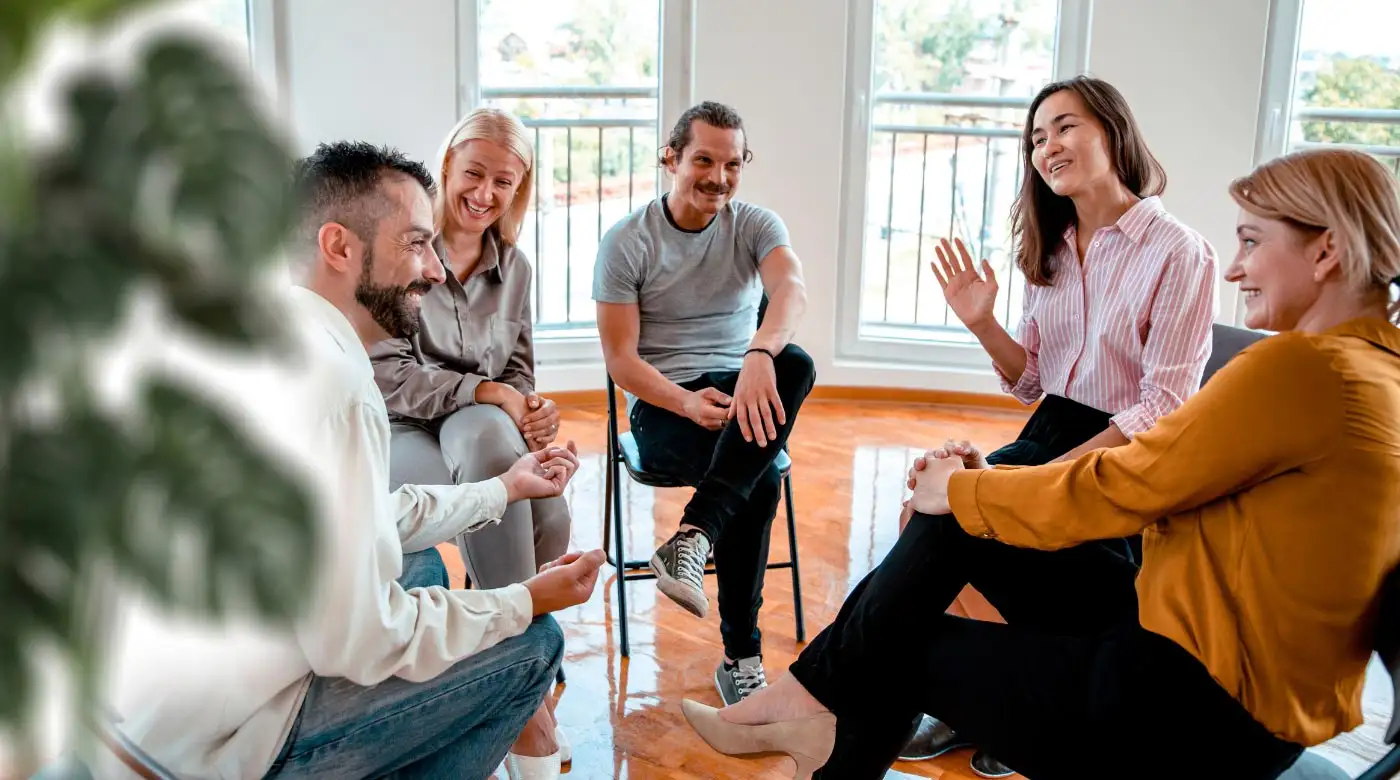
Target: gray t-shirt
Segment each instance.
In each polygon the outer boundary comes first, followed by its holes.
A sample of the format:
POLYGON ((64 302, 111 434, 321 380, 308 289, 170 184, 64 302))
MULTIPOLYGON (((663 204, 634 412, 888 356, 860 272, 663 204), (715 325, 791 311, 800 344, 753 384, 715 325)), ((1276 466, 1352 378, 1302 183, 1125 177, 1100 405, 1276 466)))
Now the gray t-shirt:
POLYGON ((673 382, 684 383, 712 371, 738 371, 757 327, 757 310, 762 297, 759 264, 773 249, 790 245, 788 231, 774 212, 745 202, 730 201, 703 231, 686 231, 676 226, 661 197, 621 220, 605 235, 599 247, 594 277, 593 298, 600 303, 638 304, 640 313, 639 356, 673 382))

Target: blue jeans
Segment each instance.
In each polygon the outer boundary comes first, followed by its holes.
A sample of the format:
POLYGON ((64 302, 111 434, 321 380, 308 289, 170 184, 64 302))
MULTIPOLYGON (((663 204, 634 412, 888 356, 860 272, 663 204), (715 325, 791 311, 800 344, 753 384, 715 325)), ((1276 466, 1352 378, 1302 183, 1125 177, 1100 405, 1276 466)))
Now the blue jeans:
MULTIPOLYGON (((537 711, 563 658, 563 633, 551 616, 538 617, 525 633, 461 661, 435 679, 417 683, 394 677, 368 688, 341 678, 314 678, 286 744, 267 776, 279 778, 445 778, 481 780, 494 772, 530 717, 537 711)), ((406 588, 448 584, 447 573, 438 551, 430 549, 404 556, 404 574, 398 581, 406 588)))

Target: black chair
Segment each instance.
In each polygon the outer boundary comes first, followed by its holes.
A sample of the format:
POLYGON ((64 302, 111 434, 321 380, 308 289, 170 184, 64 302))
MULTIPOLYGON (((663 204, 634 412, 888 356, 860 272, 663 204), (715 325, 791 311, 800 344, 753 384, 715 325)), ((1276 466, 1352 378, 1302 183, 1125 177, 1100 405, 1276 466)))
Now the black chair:
MULTIPOLYGON (((1395 701, 1400 705, 1400 568, 1396 568, 1385 580, 1382 587, 1373 648, 1389 672, 1395 692, 1395 701)), ((1385 735, 1385 742, 1391 746, 1387 754, 1358 777, 1357 780, 1388 780, 1400 774, 1400 746, 1396 746, 1400 733, 1400 708, 1394 708, 1385 735)), ((1280 776, 1279 780, 1349 780, 1349 774, 1316 753, 1305 753, 1292 767, 1280 776)))
MULTIPOLYGON (((616 388, 610 375, 607 379, 608 409, 608 442, 603 533, 603 546, 610 564, 617 568, 617 583, 621 654, 625 657, 630 655, 626 587, 629 581, 655 579, 648 560, 627 560, 625 550, 620 468, 625 470, 632 480, 643 485, 657 488, 688 487, 684 482, 671 476, 649 472, 643 468, 635 439, 630 432, 619 433, 616 388)), ((805 632, 791 475, 792 460, 785 449, 777 454, 775 463, 782 475, 790 554, 789 561, 768 564, 767 569, 791 569, 795 612, 795 630, 798 643, 805 641, 805 632)), ((715 573, 712 565, 706 568, 706 575, 715 573)))
POLYGON ((1212 342, 1212 351, 1205 368, 1201 384, 1203 385, 1226 363, 1240 351, 1267 336, 1267 334, 1217 323, 1213 325, 1212 342))
POLYGON ((1391 572, 1383 584, 1374 640, 1374 649, 1390 674, 1395 697, 1390 721, 1385 734, 1385 742, 1392 747, 1383 758, 1360 776, 1359 780, 1385 780, 1400 774, 1400 746, 1396 746, 1400 738, 1400 567, 1391 572))

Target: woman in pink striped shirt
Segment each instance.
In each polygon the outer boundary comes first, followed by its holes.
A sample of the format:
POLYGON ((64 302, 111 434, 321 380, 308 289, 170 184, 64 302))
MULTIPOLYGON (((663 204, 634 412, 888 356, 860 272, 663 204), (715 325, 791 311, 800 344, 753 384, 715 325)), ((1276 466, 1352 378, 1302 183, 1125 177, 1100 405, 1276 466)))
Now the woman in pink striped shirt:
MULTIPOLYGON (((1217 258, 1206 239, 1168 214, 1158 198, 1167 180, 1119 90, 1099 79, 1079 77, 1045 87, 1032 102, 1023 134, 1024 180, 1012 215, 1017 264, 1026 280, 1024 313, 1016 339, 997 322, 993 311, 999 287, 990 264, 983 259, 980 275, 962 241, 942 241, 934 268, 949 306, 989 353, 1004 389, 1026 404, 1042 401, 1016 441, 983 458, 970 444, 956 445, 965 458, 979 464, 1036 465, 1077 456, 1094 449, 1124 445, 1178 407, 1197 390, 1210 352, 1217 258)), ((1074 565, 1085 585, 1069 604, 1008 605, 1001 610, 1008 621, 1050 624, 1069 631, 1091 630, 1137 610, 1133 581, 1141 550, 1136 539, 1090 544, 1050 556, 1083 558, 1074 565), (1073 624, 1066 623, 1065 610, 1074 611, 1073 624)), ((929 757, 964 744, 946 725, 925 718, 904 754, 911 758, 929 757)), ((983 777, 1006 777, 1012 771, 981 752, 973 757, 973 770, 983 777)), ((1010 577, 1037 577, 1028 571, 1006 574, 1010 577)))

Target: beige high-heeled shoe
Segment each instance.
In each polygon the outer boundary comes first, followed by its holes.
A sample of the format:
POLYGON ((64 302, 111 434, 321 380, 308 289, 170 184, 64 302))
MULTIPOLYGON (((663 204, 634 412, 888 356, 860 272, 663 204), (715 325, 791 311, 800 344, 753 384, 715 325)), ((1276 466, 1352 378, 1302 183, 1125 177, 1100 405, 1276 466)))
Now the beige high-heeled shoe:
POLYGON ((805 718, 755 726, 730 723, 721 718, 718 709, 687 699, 682 704, 683 713, 694 730, 713 748, 723 754, 735 756, 774 752, 788 754, 796 763, 795 780, 807 780, 828 761, 834 746, 837 719, 833 713, 827 712, 805 718))

